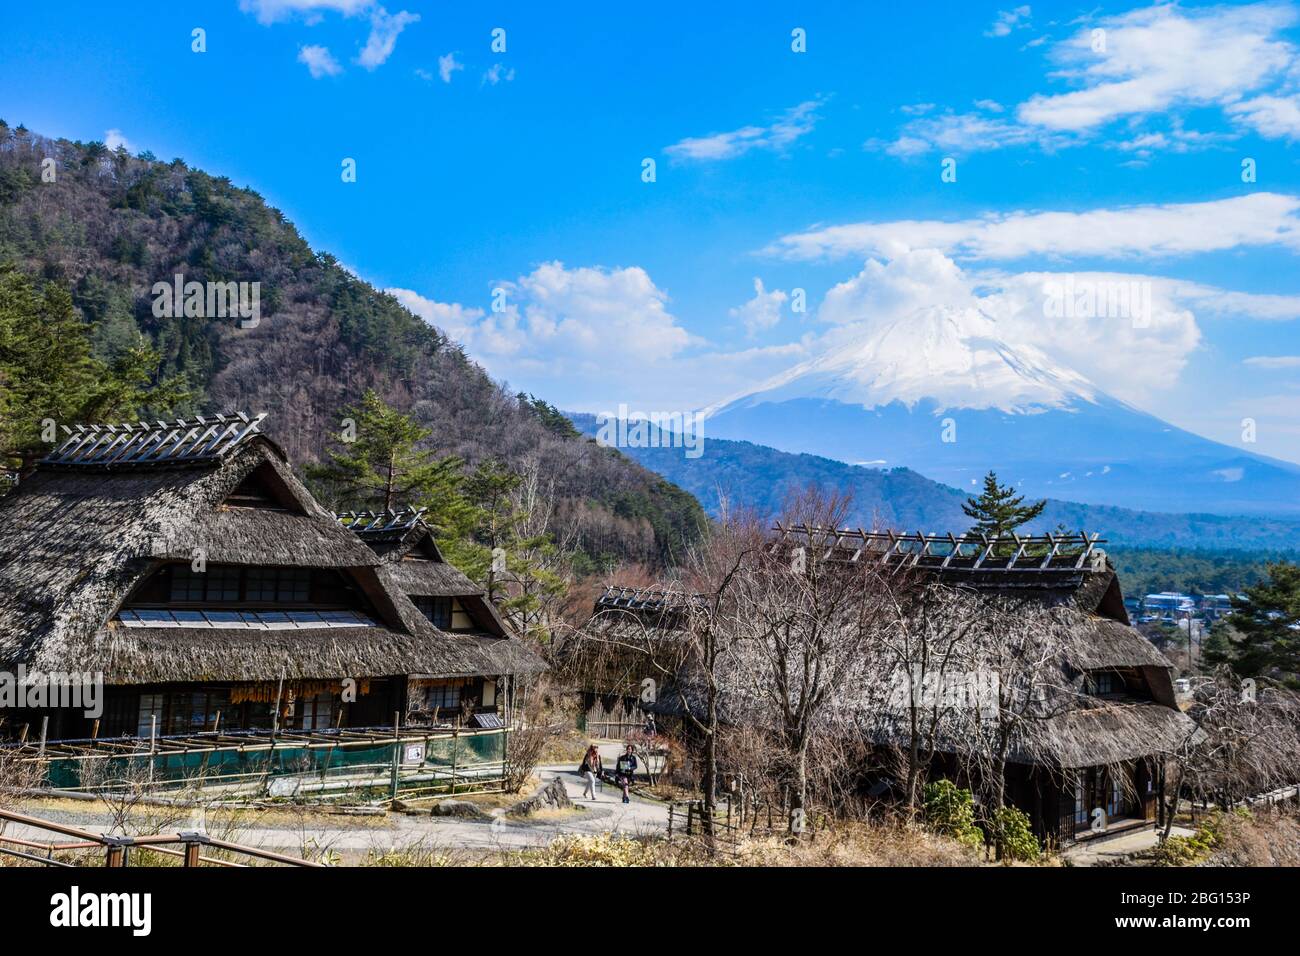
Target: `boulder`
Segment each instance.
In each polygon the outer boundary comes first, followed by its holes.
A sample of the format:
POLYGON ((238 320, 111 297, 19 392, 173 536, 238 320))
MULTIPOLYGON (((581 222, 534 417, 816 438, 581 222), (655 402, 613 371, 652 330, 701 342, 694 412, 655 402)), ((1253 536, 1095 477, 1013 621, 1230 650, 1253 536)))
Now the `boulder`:
POLYGON ((447 799, 435 802, 432 806, 430 811, 433 816, 448 817, 456 817, 470 819, 490 819, 489 815, 477 805, 465 800, 447 799))
POLYGON ((506 815, 513 816, 528 816, 540 810, 547 809, 568 809, 574 807, 561 778, 557 777, 549 783, 542 787, 530 797, 509 807, 506 811, 506 815))

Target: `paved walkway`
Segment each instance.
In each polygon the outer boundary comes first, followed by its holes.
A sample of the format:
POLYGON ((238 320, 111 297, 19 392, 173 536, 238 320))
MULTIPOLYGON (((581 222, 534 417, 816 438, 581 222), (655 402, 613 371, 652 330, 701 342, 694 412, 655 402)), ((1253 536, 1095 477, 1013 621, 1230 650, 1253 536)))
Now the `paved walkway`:
MULTIPOLYGON (((620 789, 606 782, 594 801, 579 798, 584 788, 574 766, 545 766, 537 771, 543 786, 559 777, 579 811, 561 819, 515 820, 499 816, 490 821, 456 818, 391 814, 384 818, 384 827, 366 828, 363 817, 346 827, 313 826, 305 830, 288 826, 246 828, 229 837, 236 842, 295 855, 305 846, 331 849, 351 861, 371 851, 382 852, 417 846, 451 851, 517 849, 544 845, 563 835, 614 832, 629 835, 663 832, 667 824, 667 806, 632 795, 630 804, 622 804, 620 789)), ((108 827, 107 814, 88 807, 84 812, 78 809, 39 812, 32 815, 102 833, 108 827)), ((10 825, 4 835, 36 840, 59 839, 46 832, 10 825)), ((611 769, 621 746, 614 744, 600 746, 603 762, 611 769)), ((202 829, 202 821, 196 817, 182 829, 202 829)))
MULTIPOLYGON (((1122 861, 1136 853, 1157 846, 1158 836, 1155 827, 1144 827, 1137 830, 1109 838, 1089 841, 1071 846, 1062 852, 1061 856, 1077 866, 1091 866, 1122 861)), ((1193 831, 1182 827, 1174 826, 1170 835, 1185 836, 1195 835, 1193 831)))

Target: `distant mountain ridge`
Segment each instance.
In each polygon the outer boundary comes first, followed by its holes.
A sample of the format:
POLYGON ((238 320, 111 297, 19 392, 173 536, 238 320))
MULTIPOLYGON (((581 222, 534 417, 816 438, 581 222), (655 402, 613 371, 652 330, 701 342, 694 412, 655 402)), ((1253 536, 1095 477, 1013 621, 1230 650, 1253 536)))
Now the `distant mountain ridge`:
MULTIPOLYGON (((789 453, 751 443, 710 437, 706 432, 701 457, 687 460, 681 448, 624 448, 624 453, 695 495, 712 515, 717 513, 722 498, 752 507, 767 518, 779 515, 785 495, 810 485, 852 493, 854 505, 849 524, 913 531, 962 533, 972 523, 960 508, 970 493, 934 481, 906 468, 884 469, 851 465, 821 456, 789 453)), ((1166 514, 1050 499, 1042 517, 1028 528, 1037 531, 1054 530, 1059 523, 1074 531, 1096 532, 1115 545, 1219 549, 1296 551, 1300 535, 1300 519, 1274 520, 1201 514, 1166 514)), ((593 415, 569 414, 575 425, 586 434, 595 435, 598 424, 593 415)))
POLYGON ((744 394, 706 408, 706 434, 836 459, 844 462, 907 467, 937 481, 963 488, 991 469, 1026 494, 1153 511, 1300 516, 1300 466, 1214 442, 1178 428, 1105 393, 1081 374, 1056 364, 1035 347, 1002 342, 994 321, 977 310, 935 307, 885 324, 854 342, 800 364, 744 394))

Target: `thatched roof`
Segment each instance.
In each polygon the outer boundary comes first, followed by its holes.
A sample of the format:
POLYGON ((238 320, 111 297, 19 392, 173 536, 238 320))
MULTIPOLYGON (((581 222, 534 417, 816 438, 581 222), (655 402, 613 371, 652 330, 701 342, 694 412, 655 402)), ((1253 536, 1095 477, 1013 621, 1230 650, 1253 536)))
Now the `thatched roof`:
POLYGON ((126 628, 111 626, 98 636, 85 663, 85 669, 104 670, 106 682, 128 684, 175 682, 228 682, 274 680, 283 672, 287 679, 319 679, 416 674, 443 676, 478 676, 540 671, 538 662, 514 641, 444 633, 430 626, 413 635, 385 627, 302 630, 235 630, 218 632, 164 628, 126 628))
POLYGON ((505 666, 537 671, 542 665, 531 652, 493 634, 452 634, 439 631, 416 609, 379 556, 323 509, 294 477, 280 448, 256 430, 258 419, 236 416, 183 428, 171 425, 79 430, 14 491, 0 498, 0 666, 26 665, 29 671, 103 671, 107 683, 273 679, 287 666, 293 676, 386 676, 413 673, 459 675, 506 673, 505 666), (124 627, 114 619, 134 588, 168 560, 191 560, 198 547, 209 563, 338 569, 361 588, 379 616, 375 627, 270 631, 124 627), (286 508, 229 508, 222 505, 252 475, 286 508))
POLYGON ((1049 760, 1062 768, 1068 769, 1117 763, 1155 754, 1166 754, 1177 750, 1195 731, 1194 722, 1179 710, 1156 703, 1105 701, 1094 706, 1078 708, 1049 720, 1050 743, 1029 753, 1024 747, 1013 750, 1013 762, 1041 763, 1049 760))
POLYGON ((382 512, 356 511, 342 512, 335 515, 340 524, 354 533, 382 560, 378 570, 379 576, 390 589, 411 597, 457 597, 483 630, 494 636, 508 636, 509 630, 504 620, 485 592, 456 567, 446 562, 436 542, 432 529, 423 520, 424 508, 404 508, 382 512))

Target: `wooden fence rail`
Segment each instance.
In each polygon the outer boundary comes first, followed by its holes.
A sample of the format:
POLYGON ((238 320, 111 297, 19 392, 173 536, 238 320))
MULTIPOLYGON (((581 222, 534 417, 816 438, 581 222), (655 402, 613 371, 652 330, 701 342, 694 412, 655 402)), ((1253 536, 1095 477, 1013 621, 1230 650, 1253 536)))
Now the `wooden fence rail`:
POLYGON ((172 835, 119 836, 102 834, 0 809, 0 820, 73 838, 71 842, 45 843, 0 836, 0 853, 49 866, 75 866, 53 858, 53 853, 101 847, 105 850, 104 867, 127 867, 131 849, 138 847, 171 856, 183 857, 185 867, 197 867, 206 864, 224 866, 240 866, 244 865, 201 855, 204 847, 220 849, 284 865, 316 868, 324 865, 302 859, 214 838, 200 831, 183 832, 172 835), (43 850, 43 856, 28 850, 43 850), (13 846, 24 847, 20 850, 8 848, 13 846))

